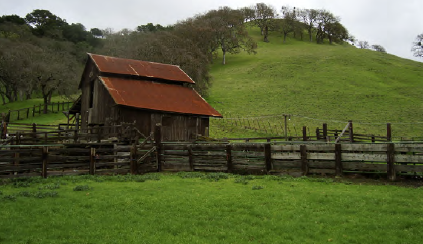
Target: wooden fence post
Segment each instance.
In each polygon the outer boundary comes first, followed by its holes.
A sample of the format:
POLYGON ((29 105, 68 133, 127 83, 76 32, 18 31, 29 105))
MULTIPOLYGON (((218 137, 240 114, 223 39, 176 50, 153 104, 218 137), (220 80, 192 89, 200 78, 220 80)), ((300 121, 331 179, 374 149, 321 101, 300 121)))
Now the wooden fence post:
POLYGON ((395 165, 394 166, 395 160, 395 147, 393 143, 389 143, 387 149, 387 175, 389 180, 394 181, 396 180, 396 176, 395 165))
POLYGON ((196 170, 194 168, 194 163, 193 156, 192 147, 193 146, 189 145, 187 146, 189 161, 190 170, 192 171, 196 170))
POLYGON ((392 141, 392 136, 391 132, 392 134, 391 127, 391 123, 387 123, 387 141, 390 142, 392 141))
MULTIPOLYGON (((14 153, 14 165, 16 166, 20 164, 20 157, 19 148, 15 148, 17 149, 17 152, 14 153)), ((14 144, 19 145, 20 145, 20 132, 16 132, 15 139, 16 139, 16 143, 14 144)), ((15 171, 14 174, 16 175, 19 173, 15 171)))
POLYGON ((343 172, 342 157, 342 151, 341 144, 337 144, 339 143, 335 144, 335 162, 336 176, 342 176, 343 172))
POLYGON ((353 123, 351 119, 349 122, 349 137, 350 143, 353 143, 354 141, 354 136, 353 127, 353 123))
POLYGON ((97 130, 97 143, 100 143, 101 142, 102 134, 102 130, 100 126, 101 125, 98 125, 96 126, 97 130))
POLYGON ((37 130, 36 129, 36 125, 34 122, 32 125, 32 134, 33 132, 32 136, 35 140, 37 136, 36 135, 37 130))
POLYGON ((131 174, 137 174, 138 170, 137 155, 137 151, 136 144, 134 143, 131 148, 130 151, 130 166, 131 174))
POLYGON ((42 149, 42 176, 43 178, 47 178, 47 174, 48 158, 48 147, 44 146, 42 149))
POLYGON ((76 113, 75 118, 75 124, 74 139, 74 143, 76 143, 78 139, 79 122, 79 113, 76 113))
POLYGON ((319 140, 320 140, 320 131, 318 127, 316 129, 316 139, 319 140))
POLYGON ((228 173, 232 173, 233 171, 232 154, 231 155, 232 147, 229 143, 227 146, 226 144, 226 148, 227 164, 227 171, 228 173))
POLYGON ((323 139, 326 140, 327 140, 328 133, 327 132, 328 130, 327 123, 323 123, 323 139))
POLYGON ((303 137, 303 141, 307 141, 307 127, 305 126, 303 126, 303 131, 302 129, 303 137))
POLYGON ((266 143, 264 148, 265 157, 266 171, 267 175, 272 169, 272 165, 271 154, 271 145, 270 143, 266 143))
POLYGON ((305 177, 308 174, 309 170, 307 156, 307 150, 306 145, 300 145, 301 159, 301 166, 303 174, 305 177))
POLYGON ((161 172, 162 168, 161 151, 161 128, 162 128, 160 123, 157 123, 155 127, 154 138, 156 146, 157 164, 157 171, 160 172, 161 172))
POLYGON ((93 146, 91 149, 90 147, 90 157, 89 174, 91 175, 95 175, 96 163, 96 150, 93 146))

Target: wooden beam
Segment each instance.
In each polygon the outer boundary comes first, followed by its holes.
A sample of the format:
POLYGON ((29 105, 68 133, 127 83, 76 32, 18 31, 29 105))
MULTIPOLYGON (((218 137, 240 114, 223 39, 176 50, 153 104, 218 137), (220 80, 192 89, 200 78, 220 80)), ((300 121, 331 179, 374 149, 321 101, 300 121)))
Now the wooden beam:
POLYGON ((395 162, 395 147, 393 143, 389 143, 387 149, 387 175, 389 180, 394 181, 396 180, 395 162))
POLYGON ((342 159, 342 155, 341 144, 335 144, 335 163, 336 175, 338 176, 342 176, 343 170, 342 159))
POLYGON ((232 147, 229 143, 227 146, 226 144, 226 151, 227 167, 227 172, 232 174, 233 170, 232 153, 231 155, 232 151, 232 147))
POLYGON ((308 162, 307 157, 307 150, 306 145, 302 145, 300 146, 301 158, 301 168, 304 176, 306 176, 309 172, 308 162))
POLYGON ((271 145, 268 143, 266 144, 265 145, 264 151, 265 155, 266 172, 267 173, 269 173, 272 169, 272 162, 271 145))

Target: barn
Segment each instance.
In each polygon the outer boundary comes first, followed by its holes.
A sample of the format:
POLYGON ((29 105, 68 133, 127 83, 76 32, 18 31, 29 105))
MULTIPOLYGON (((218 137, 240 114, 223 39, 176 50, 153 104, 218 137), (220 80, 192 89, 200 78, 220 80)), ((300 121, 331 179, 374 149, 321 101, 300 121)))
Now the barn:
POLYGON ((145 135, 149 135, 153 131, 156 124, 162 124, 162 141, 183 141, 195 139, 199 136, 208 136, 209 130, 209 117, 221 117, 223 116, 207 103, 192 87, 195 83, 179 66, 99 55, 89 54, 79 87, 82 91, 79 108, 80 107, 81 129, 87 129, 93 126, 99 126, 123 123, 134 123, 138 130, 145 135))

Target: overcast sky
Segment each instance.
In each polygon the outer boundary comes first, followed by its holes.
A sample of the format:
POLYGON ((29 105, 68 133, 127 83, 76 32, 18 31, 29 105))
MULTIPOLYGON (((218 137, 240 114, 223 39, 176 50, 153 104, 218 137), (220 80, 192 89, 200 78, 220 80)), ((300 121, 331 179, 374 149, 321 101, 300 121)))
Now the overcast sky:
POLYGON ((81 23, 88 29, 96 27, 102 29, 111 28, 115 31, 125 28, 134 29, 139 25, 150 23, 168 25, 211 9, 216 9, 220 6, 229 6, 233 8, 238 8, 252 5, 258 2, 262 2, 272 5, 278 10, 284 5, 301 8, 325 9, 340 17, 343 25, 359 40, 367 40, 371 45, 376 44, 382 45, 390 53, 405 58, 422 61, 423 59, 414 58, 410 50, 412 43, 417 35, 423 33, 423 0, 357 0, 353 1, 337 0, 287 0, 283 1, 271 0, 266 1, 252 0, 138 0, 18 0, 0 0, 0 15, 16 14, 22 17, 36 9, 46 9, 70 23, 81 23))

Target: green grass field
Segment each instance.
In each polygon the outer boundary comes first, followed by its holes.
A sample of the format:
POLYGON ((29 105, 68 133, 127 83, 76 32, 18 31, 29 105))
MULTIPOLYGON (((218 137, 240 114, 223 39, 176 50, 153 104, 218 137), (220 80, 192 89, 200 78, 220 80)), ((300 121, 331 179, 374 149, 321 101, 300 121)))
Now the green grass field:
MULTIPOLYGON (((270 43, 263 43, 257 29, 251 29, 250 33, 255 37, 259 45, 256 55, 240 54, 227 56, 227 65, 221 65, 218 59, 212 67, 213 84, 207 100, 226 117, 244 117, 287 114, 300 115, 291 117, 289 127, 298 131, 305 125, 313 130, 317 127, 321 128, 323 122, 327 122, 332 129, 342 129, 348 120, 354 120, 356 132, 368 134, 385 134, 386 122, 392 122, 393 136, 398 137, 402 136, 417 137, 423 133, 423 125, 415 122, 423 122, 423 63, 413 61, 369 50, 361 50, 347 44, 341 45, 323 45, 290 39, 284 45, 280 36, 274 35, 270 37, 270 43)), ((231 136, 254 135, 255 132, 242 129, 233 129, 224 131, 214 123, 211 129, 214 137, 231 136)), ((280 118, 275 118, 270 124, 279 123, 280 118)))
POLYGON ((0 186, 0 214, 3 218, 0 222, 0 243, 7 243, 327 243, 415 243, 423 238, 421 230, 423 226, 423 195, 422 188, 417 188, 382 185, 383 182, 373 181, 381 185, 361 184, 354 184, 322 178, 296 178, 273 176, 241 176, 218 173, 209 174, 193 173, 180 173, 178 174, 150 174, 139 176, 87 176, 21 180, 16 180, 0 186))

